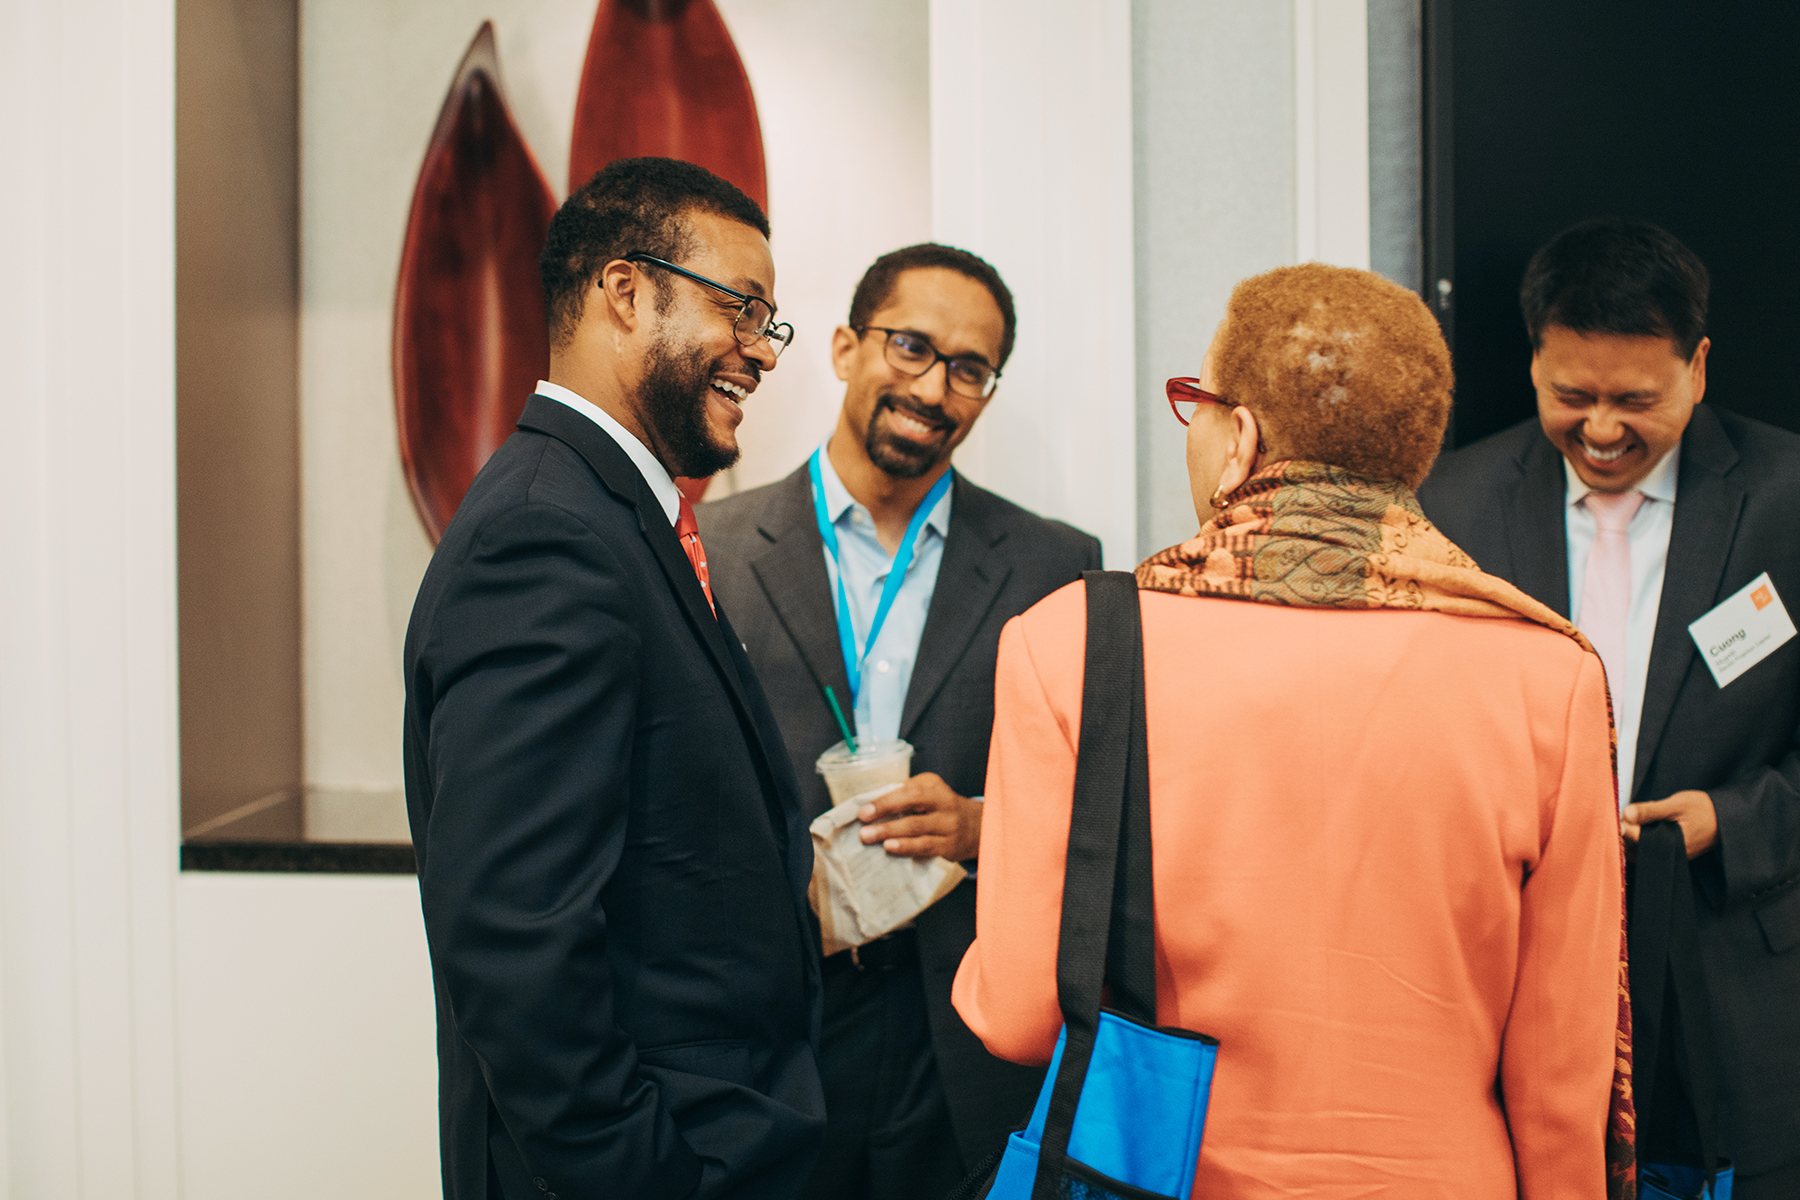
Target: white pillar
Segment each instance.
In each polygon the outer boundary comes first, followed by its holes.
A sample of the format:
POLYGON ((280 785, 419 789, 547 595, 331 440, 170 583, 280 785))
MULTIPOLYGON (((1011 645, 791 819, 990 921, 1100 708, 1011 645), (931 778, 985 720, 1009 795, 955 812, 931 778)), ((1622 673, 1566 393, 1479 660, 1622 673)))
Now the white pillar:
POLYGON ((1295 0, 1296 258, 1367 269, 1370 265, 1369 200, 1367 0, 1295 0))
POLYGON ((930 21, 933 226, 935 239, 976 252, 994 264, 1016 295, 1018 340, 995 397, 958 457, 958 464, 980 483, 1043 515, 1071 521, 1102 539, 1111 568, 1135 562, 1136 498, 1131 11, 1129 0, 932 0, 930 21))
POLYGON ((0 461, 0 908, 0 1194, 27 1200, 48 1196, 170 1198, 178 1195, 171 916, 178 847, 174 544, 173 225, 174 14, 172 0, 14 0, 0 52, 0 151, 8 179, 0 194, 0 461))

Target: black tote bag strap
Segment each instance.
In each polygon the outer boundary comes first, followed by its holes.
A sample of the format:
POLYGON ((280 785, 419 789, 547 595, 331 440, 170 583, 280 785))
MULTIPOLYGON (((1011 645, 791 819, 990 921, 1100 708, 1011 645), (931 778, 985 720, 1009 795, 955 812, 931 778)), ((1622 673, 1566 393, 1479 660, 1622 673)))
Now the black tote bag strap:
POLYGON ((1054 1200, 1063 1171, 1072 1124, 1093 1047, 1104 985, 1111 982, 1111 1008, 1149 1024, 1155 1022, 1154 930, 1141 616, 1135 579, 1130 573, 1089 571, 1085 574, 1087 625, 1082 714, 1057 955, 1058 996, 1065 1023, 1065 1042, 1042 1137, 1032 1200, 1054 1200))
POLYGON ((1677 822, 1663 821, 1644 826, 1638 842, 1632 910, 1630 968, 1634 1037, 1634 1092, 1645 1106, 1652 1102, 1659 1073, 1674 1069, 1685 1088, 1694 1114, 1703 1167, 1710 1180, 1718 1166, 1717 1117, 1717 1078, 1704 965, 1700 955, 1697 913, 1683 834, 1677 822), (1674 1021, 1677 1063, 1658 1062, 1664 1019, 1674 1021))

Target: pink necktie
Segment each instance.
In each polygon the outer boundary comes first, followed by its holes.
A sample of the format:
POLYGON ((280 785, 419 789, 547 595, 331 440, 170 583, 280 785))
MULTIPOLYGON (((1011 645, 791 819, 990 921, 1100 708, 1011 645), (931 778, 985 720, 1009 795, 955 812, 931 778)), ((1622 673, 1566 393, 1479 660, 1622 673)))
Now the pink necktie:
POLYGON ((699 535, 696 517, 687 498, 683 495, 680 502, 676 532, 706 596, 710 607, 716 617, 716 608, 710 588, 709 576, 705 554, 699 535))
POLYGON ((1629 614, 1631 582, 1630 550, 1627 531, 1633 516, 1646 498, 1640 491, 1618 494, 1590 492, 1582 501, 1595 520, 1596 534, 1587 564, 1580 611, 1580 627, 1602 659, 1616 708, 1625 683, 1626 633, 1629 614))

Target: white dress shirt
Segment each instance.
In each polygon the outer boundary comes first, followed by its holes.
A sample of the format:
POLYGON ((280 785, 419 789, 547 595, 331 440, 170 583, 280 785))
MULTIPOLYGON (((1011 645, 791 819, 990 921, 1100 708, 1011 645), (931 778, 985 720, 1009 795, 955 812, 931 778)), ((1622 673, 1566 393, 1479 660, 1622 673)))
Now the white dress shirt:
MULTIPOLYGON (((890 739, 899 737, 900 722, 947 537, 954 488, 950 488, 927 515, 906 574, 877 639, 863 661, 860 692, 856 698, 854 719, 859 738, 890 739)), ((819 455, 826 510, 837 531, 845 593, 856 648, 862 648, 895 557, 881 546, 871 513, 851 496, 832 467, 828 450, 819 455)), ((835 611, 839 567, 828 547, 823 552, 835 611)))
MULTIPOLYGON (((1636 488, 1646 497, 1627 527, 1631 575, 1625 651, 1625 679, 1610 680, 1617 737, 1619 801, 1621 808, 1630 801, 1648 667, 1663 586, 1676 495, 1679 444, 1667 453, 1636 488)), ((1591 491, 1565 457, 1566 493, 1565 523, 1568 561, 1571 620, 1580 628, 1582 619, 1580 610, 1588 562, 1597 531, 1594 517, 1581 502, 1591 491)))
POLYGON ((559 402, 591 420, 607 433, 630 458, 649 487, 665 514, 672 528, 677 524, 681 495, 669 473, 646 445, 604 410, 566 387, 541 380, 536 384, 536 393, 559 402))

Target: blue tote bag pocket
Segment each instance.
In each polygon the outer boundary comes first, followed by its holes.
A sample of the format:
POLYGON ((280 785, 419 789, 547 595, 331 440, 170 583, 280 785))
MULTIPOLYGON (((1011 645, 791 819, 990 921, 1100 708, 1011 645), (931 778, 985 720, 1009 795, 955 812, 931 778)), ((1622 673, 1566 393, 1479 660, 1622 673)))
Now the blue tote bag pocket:
POLYGON ((1719 1168, 1709 1182, 1707 1172, 1699 1166, 1661 1163, 1643 1163, 1639 1168, 1639 1200, 1732 1200, 1733 1169, 1728 1167, 1719 1168))
POLYGON ((1103 1176, 1154 1194, 1188 1200, 1203 1132, 1217 1048, 1217 1040, 1183 1031, 1158 1029, 1103 1009, 1099 1019, 1095 1045, 1071 1129, 1067 1152, 1068 1160, 1103 1176))
POLYGON ((1156 1026, 1149 794, 1144 712, 1142 636, 1135 579, 1127 573, 1087 572, 1088 631, 1082 721, 1058 949, 1057 986, 1065 1024, 1027 1127, 1011 1135, 996 1168, 985 1164, 953 1194, 956 1200, 1191 1200, 1219 1043, 1202 1033, 1156 1026))
MULTIPOLYGON (((1150 1026, 1103 1008, 1068 1139, 1056 1196, 1085 1200, 1189 1200, 1209 1102, 1218 1042, 1204 1035, 1150 1026)), ((1025 1200, 1032 1196, 1039 1163, 1039 1150, 1067 1041, 1066 1029, 1060 1037, 1042 1090, 1026 1129, 1011 1135, 987 1196, 992 1200, 1025 1200)))

